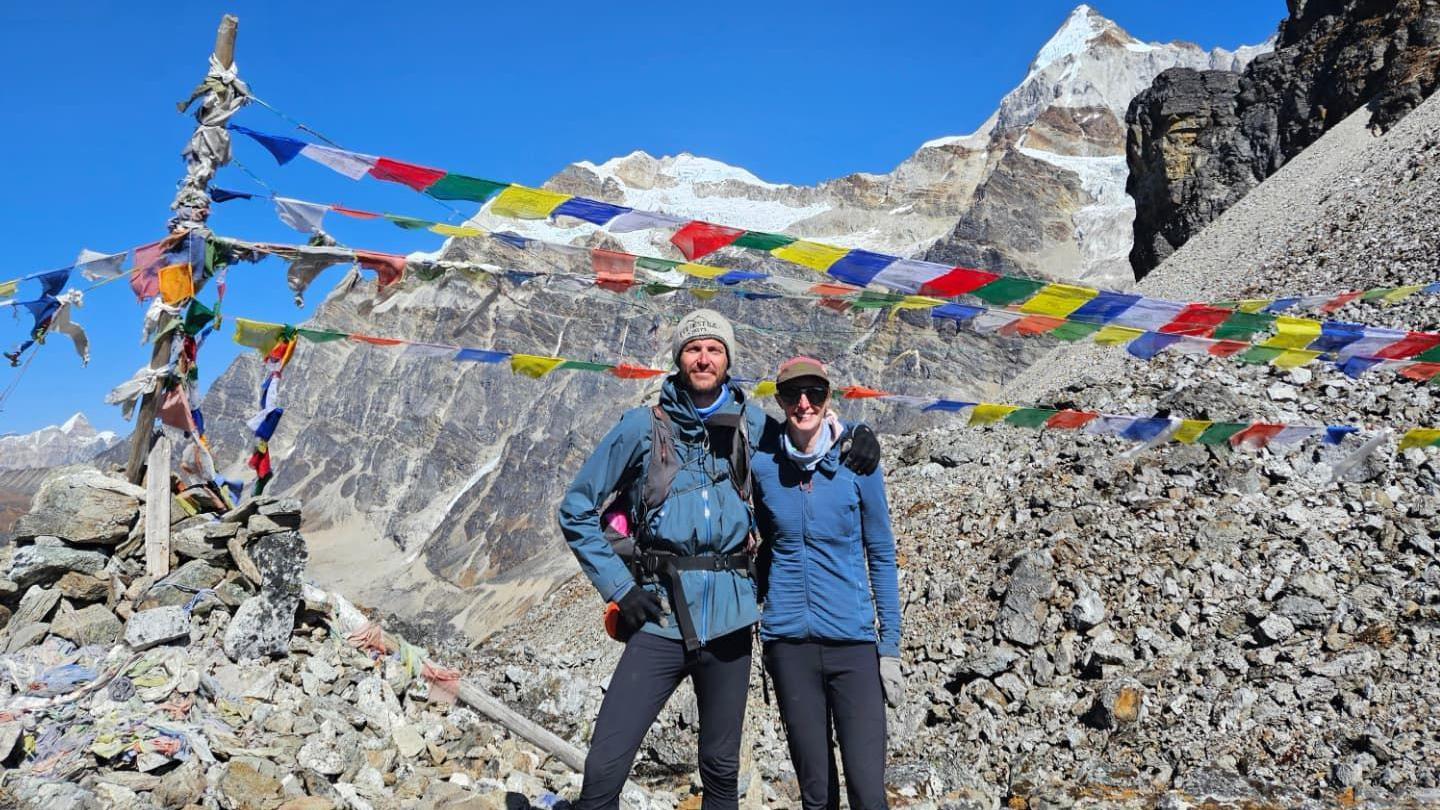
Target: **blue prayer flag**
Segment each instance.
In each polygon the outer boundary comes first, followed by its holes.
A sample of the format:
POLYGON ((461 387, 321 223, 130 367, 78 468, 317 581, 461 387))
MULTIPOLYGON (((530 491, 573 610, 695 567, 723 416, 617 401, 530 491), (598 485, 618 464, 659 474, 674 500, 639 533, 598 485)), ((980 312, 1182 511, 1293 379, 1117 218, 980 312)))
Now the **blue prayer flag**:
POLYGON ((1339 445, 1348 436, 1358 432, 1358 428, 1351 426, 1327 426, 1324 439, 1324 443, 1328 445, 1339 445))
POLYGON ((579 197, 573 197, 564 202, 551 213, 552 218, 564 215, 576 218, 602 227, 619 215, 630 212, 631 208, 579 197))
POLYGON ((1134 420, 1121 434, 1126 439, 1139 442, 1145 442, 1155 439, 1171 427, 1170 419, 1157 417, 1155 418, 1143 418, 1134 420))
POLYGON ((269 151, 279 164, 283 165, 289 162, 307 146, 305 142, 286 137, 261 133, 233 123, 228 125, 229 129, 249 136, 269 151))
POLYGON ((857 249, 853 249, 838 261, 830 266, 826 272, 833 277, 858 286, 865 286, 886 267, 895 262, 897 257, 879 254, 857 249))
POLYGON ((1376 365, 1384 361, 1380 358, 1360 357, 1359 356, 1350 358, 1339 365, 1340 370, 1348 376, 1358 379, 1362 375, 1376 365))
POLYGON ((1141 335, 1126 345, 1127 352, 1138 358, 1145 360, 1151 360, 1160 352, 1180 339, 1181 335, 1155 332, 1146 332, 1141 335))
POLYGON ((1137 295, 1129 295, 1102 291, 1095 297, 1070 314, 1068 319, 1094 324, 1106 324, 1122 314, 1142 298, 1137 295))
POLYGON ((41 295, 42 299, 55 296, 62 290, 69 278, 72 268, 66 268, 53 271, 34 277, 40 282, 42 290, 41 295))
POLYGON ((940 399, 929 405, 924 408, 923 412, 939 411, 948 412, 959 412, 969 408, 975 407, 977 403, 940 399))
POLYGON ((250 193, 235 191, 217 187, 210 187, 209 192, 211 200, 216 203, 221 203, 236 199, 243 199, 247 200, 252 199, 255 195, 250 193))
POLYGON ((1278 299, 1269 304, 1263 311, 1269 313, 1280 313, 1291 307, 1301 300, 1295 297, 1278 299))
POLYGON ((1322 353, 1337 352, 1364 336, 1365 325, 1335 321, 1322 323, 1321 335, 1313 340, 1308 349, 1322 353))
POLYGON ((484 363, 497 363, 505 361, 510 357, 510 353, 475 349, 460 349, 454 357, 454 361, 470 361, 484 363))
POLYGON ((931 310, 932 318, 950 319, 962 323, 976 317, 985 310, 981 307, 951 303, 942 305, 931 310))
POLYGON ((724 274, 716 279, 722 284, 727 285, 733 285, 744 281, 764 279, 768 277, 768 274, 745 271, 740 271, 736 270, 724 274))

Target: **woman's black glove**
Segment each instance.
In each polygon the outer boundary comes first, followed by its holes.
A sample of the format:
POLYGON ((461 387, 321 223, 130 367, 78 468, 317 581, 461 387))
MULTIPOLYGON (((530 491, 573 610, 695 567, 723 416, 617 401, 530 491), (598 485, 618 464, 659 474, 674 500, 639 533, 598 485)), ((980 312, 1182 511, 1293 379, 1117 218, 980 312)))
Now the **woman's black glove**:
POLYGON ((881 448, 875 433, 867 425, 861 424, 852 429, 847 440, 849 447, 841 451, 841 462, 858 475, 868 475, 876 470, 879 464, 881 448))
POLYGON ((658 622, 663 616, 663 606, 656 596, 637 584, 619 598, 618 605, 623 621, 633 631, 637 631, 648 621, 658 622))

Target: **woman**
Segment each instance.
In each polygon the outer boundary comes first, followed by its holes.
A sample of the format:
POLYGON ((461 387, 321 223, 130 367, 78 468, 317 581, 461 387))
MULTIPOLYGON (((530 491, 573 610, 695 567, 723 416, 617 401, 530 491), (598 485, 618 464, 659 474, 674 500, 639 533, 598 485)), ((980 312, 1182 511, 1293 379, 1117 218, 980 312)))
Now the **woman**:
POLYGON ((832 729, 837 735, 851 809, 885 808, 884 767, 886 737, 884 699, 897 706, 903 684, 899 663, 900 620, 895 549, 881 472, 857 476, 838 461, 847 430, 827 407, 831 389, 828 373, 821 361, 798 356, 782 364, 776 379, 776 398, 785 413, 783 423, 769 419, 753 461, 757 523, 764 544, 761 635, 765 664, 773 680, 805 810, 824 810, 839 806, 838 780, 831 746, 832 729))

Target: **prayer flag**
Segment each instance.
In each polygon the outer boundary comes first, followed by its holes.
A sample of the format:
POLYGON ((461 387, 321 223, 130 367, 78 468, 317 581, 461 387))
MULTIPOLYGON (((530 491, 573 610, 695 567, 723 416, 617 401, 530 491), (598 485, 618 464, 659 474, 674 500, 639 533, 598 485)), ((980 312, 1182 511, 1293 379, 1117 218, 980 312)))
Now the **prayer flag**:
POLYGON ((418 191, 424 191, 446 175, 446 171, 379 157, 369 171, 370 176, 380 180, 404 184, 418 191))
POLYGON ((757 398, 762 398, 772 396, 776 393, 776 385, 774 381, 769 380, 765 380, 758 383, 752 392, 752 395, 757 398))
POLYGON ((345 339, 349 337, 348 333, 302 328, 298 328, 297 334, 311 342, 318 343, 326 343, 345 339))
POLYGON ((356 219, 369 220, 380 218, 381 214, 338 206, 331 206, 330 210, 356 219))
POLYGON ((138 300, 143 301, 156 296, 159 291, 158 271, 162 265, 166 244, 170 239, 163 240, 136 248, 134 252, 135 265, 130 278, 130 285, 138 300))
POLYGON ((985 310, 980 307, 950 303, 937 307, 931 311, 931 317, 938 319, 948 319, 963 323, 974 318, 985 310))
POLYGON ((281 338, 285 328, 283 324, 260 322, 242 318, 234 318, 236 330, 233 338, 235 343, 258 350, 263 355, 268 355, 281 338))
POLYGON ((1425 284, 1418 285, 1408 285, 1395 288, 1384 295, 1381 300, 1387 303, 1396 303, 1426 288, 1425 284))
POLYGON ((486 232, 480 229, 466 226, 457 226, 441 223, 434 223, 427 229, 432 232, 444 236, 466 238, 476 238, 485 236, 486 232))
MULTIPOLYGON (((718 281, 725 285, 733 285, 745 281, 765 279, 769 277, 767 274, 754 272, 733 270, 719 277, 718 281)), ((782 296, 753 293, 744 293, 743 296, 749 298, 777 298, 782 296)))
POLYGON ((324 215, 329 211, 329 206, 289 198, 275 197, 274 201, 279 219, 288 226, 300 232, 308 234, 322 230, 324 215))
POLYGON ((490 212, 497 215, 522 219, 547 219, 557 207, 570 198, 569 195, 512 185, 500 193, 490 205, 490 212))
POLYGON ((666 373, 662 370, 621 363, 610 369, 610 373, 618 378, 625 379, 645 379, 660 376, 666 373))
POLYGON ((675 269, 689 276, 705 279, 713 279, 726 274, 729 270, 724 268, 692 263, 685 263, 677 266, 675 269))
POLYGON ((1285 427, 1270 440, 1271 446, 1288 446, 1300 442, 1321 430, 1319 426, 1303 426, 1291 425, 1285 427))
POLYGON ((933 281, 950 273, 953 268, 946 265, 914 259, 898 259, 892 261, 875 275, 870 283, 889 289, 906 293, 930 294, 926 287, 933 281))
POLYGON ((614 218, 606 227, 609 232, 618 234, 651 229, 664 229, 681 225, 690 221, 686 218, 661 213, 631 210, 614 218))
POLYGON ((1376 365, 1386 361, 1377 358, 1367 357, 1350 357, 1341 362, 1339 365, 1340 370, 1349 377, 1357 379, 1376 365))
POLYGON ((1286 316, 1279 316, 1276 320, 1277 334, 1259 345, 1267 347, 1289 349, 1304 349, 1322 334, 1322 323, 1316 320, 1286 316))
POLYGON ((1292 349, 1283 352, 1272 361, 1273 366, 1284 369, 1291 369, 1308 364, 1320 356, 1320 352, 1301 349, 1292 349))
POLYGON ((1102 325, 1108 324, 1140 300, 1140 296, 1101 291, 1095 297, 1070 314, 1070 320, 1102 325))
POLYGON ((1041 315, 1029 315, 1010 324, 1000 330, 1001 335, 1016 335, 1028 337, 1046 334, 1063 325, 1067 322, 1060 318, 1041 315))
POLYGON ((1209 354, 1213 356, 1225 358, 1231 357, 1250 348, 1250 344, 1243 342, 1231 340, 1218 340, 1209 347, 1209 354))
POLYGON ((65 268, 35 276, 41 287, 40 297, 55 297, 60 293, 69 279, 71 272, 71 268, 65 268))
POLYGON ((254 194, 243 192, 230 190, 212 186, 209 189, 209 195, 212 201, 218 204, 237 199, 249 200, 254 198, 254 194))
POLYGON ((1419 382, 1429 382, 1435 378, 1440 372, 1440 363, 1425 363, 1417 362, 1409 365, 1401 370, 1399 373, 1409 379, 1419 382))
POLYGON ((1030 408, 1020 408, 1009 413, 1003 421, 1008 424, 1020 427, 1036 429, 1046 425, 1054 417, 1059 413, 1053 409, 1030 408))
POLYGON ((969 426, 980 426, 992 424, 1001 421, 1013 411, 1018 410, 1018 406, 988 403, 982 403, 974 406, 969 422, 969 426))
POLYGON ((1311 342, 1309 348, 1323 353, 1338 352, 1361 338, 1365 327, 1359 324, 1329 321, 1322 324, 1321 335, 1311 342))
POLYGON ((447 173, 425 189, 426 193, 437 199, 446 200, 464 200, 483 204, 502 189, 507 188, 509 184, 451 173, 447 173))
POLYGON ((1150 418, 1136 418, 1121 434, 1123 438, 1138 442, 1149 442, 1162 436, 1166 431, 1170 430, 1173 424, 1170 419, 1162 417, 1154 417, 1150 418))
POLYGON ((786 261, 813 269, 820 272, 824 272, 848 253, 847 249, 804 240, 799 240, 770 251, 771 255, 786 261))
POLYGON ((830 267, 828 272, 833 277, 857 286, 865 286, 889 265, 896 261, 895 257, 857 249, 851 251, 830 267))
POLYGON ((734 246, 767 252, 796 241, 793 237, 779 234, 748 230, 734 242, 734 246))
POLYGON ((1187 444, 1194 444, 1213 423, 1207 420, 1188 420, 1183 420, 1180 427, 1173 436, 1175 441, 1187 444))
POLYGON ((1093 342, 1101 345, 1110 346, 1123 345, 1145 333, 1142 330, 1118 326, 1105 326, 1094 333, 1093 342))
POLYGON ((1250 426, 1246 424, 1236 423, 1213 423, 1195 440, 1200 444, 1208 446, 1217 446, 1227 444, 1234 435, 1250 426))
POLYGON ((971 327, 976 331, 982 334, 987 334, 1003 330, 1007 327, 1025 317, 1019 313, 1007 310, 993 309, 983 309, 971 322, 971 327))
MULTIPOLYGON (((124 263, 127 256, 125 252, 109 255, 103 254, 86 249, 82 249, 76 260, 76 266, 81 272, 82 277, 90 281, 102 281, 117 277, 123 274, 124 263)), ((5 293, 0 289, 0 296, 5 293)))
POLYGON ((498 363, 509 359, 511 354, 503 352, 464 348, 458 351, 454 357, 455 361, 466 361, 484 363, 498 363))
POLYGON ((1080 429, 1100 415, 1096 413, 1073 410, 1063 410, 1055 413, 1046 424, 1046 428, 1057 429, 1080 429))
POLYGON ((1162 333, 1204 337, 1209 337, 1219 326, 1230 318, 1232 310, 1204 304, 1189 304, 1178 314, 1174 320, 1159 329, 1162 333))
POLYGON ((359 180, 367 175, 380 159, 376 157, 348 151, 318 144, 306 144, 301 154, 311 160, 327 167, 353 180, 359 180))
POLYGON ((187 264, 172 264, 160 269, 158 273, 158 293, 165 304, 174 305, 194 297, 195 292, 192 268, 187 264))
POLYGON ((1410 359, 1440 345, 1440 334, 1434 333, 1411 331, 1403 338, 1375 353, 1374 356, 1386 359, 1410 359))
POLYGON ((1440 429, 1431 429, 1415 428, 1407 431, 1402 437, 1398 448, 1402 451, 1407 449, 1434 446, 1440 442, 1440 429))
POLYGON ((1045 286, 1044 282, 1019 277, 1001 277, 975 290, 971 293, 994 306, 1005 306, 1028 299, 1037 291, 1045 286))
POLYGON ((1066 318, 1098 295, 1098 291, 1093 289, 1063 284, 1053 283, 1045 286, 1032 298, 1019 308, 1024 313, 1052 316, 1058 318, 1066 318))
POLYGON ((1231 445, 1236 448, 1247 447, 1253 449, 1262 449, 1269 445, 1270 441, 1283 430, 1285 426, 1281 424, 1274 424, 1256 423, 1232 435, 1229 440, 1231 445))
POLYGON ((615 205, 579 197, 573 197, 563 203, 550 214, 552 218, 567 216, 579 219, 600 226, 604 226, 616 217, 634 210, 627 207, 615 205))
POLYGON ((1386 349, 1408 337, 1409 333, 1405 331, 1379 327, 1364 327, 1361 338, 1345 346, 1337 352, 1338 357, 1343 360, 1355 357, 1370 358, 1379 357, 1386 349))
POLYGON ((1230 340, 1248 342, 1259 332, 1267 330, 1276 320, 1276 316, 1240 311, 1236 311, 1212 332, 1211 337, 1222 340, 1230 340))
POLYGON ((403 345, 407 343, 407 341, 391 338, 372 336, 360 334, 349 334, 348 339, 354 341, 382 347, 387 347, 403 345))
POLYGON ((885 392, 858 385, 853 385, 839 390, 844 399, 862 399, 882 397, 887 395, 885 392))
POLYGON ((536 379, 543 377, 565 362, 563 358, 550 357, 520 354, 513 354, 510 358, 512 372, 536 379))
POLYGON ((977 403, 939 399, 932 404, 923 409, 926 412, 936 411, 949 412, 960 412, 968 408, 976 407, 977 403))
POLYGON ((1000 276, 982 270, 960 267, 953 267, 941 275, 925 281, 918 291, 923 294, 945 296, 956 296, 968 294, 997 280, 1000 276))
POLYGON ((1326 434, 1324 438, 1324 443, 1328 445, 1340 445, 1346 437, 1350 435, 1358 432, 1358 428, 1351 426, 1330 426, 1326 427, 1326 434))
POLYGON ((400 228, 410 230, 426 230, 436 223, 430 221, 390 214, 384 214, 384 218, 388 220, 400 228))
POLYGON ((377 273, 377 288, 382 289, 396 283, 403 277, 406 264, 405 257, 397 255, 367 251, 355 250, 356 261, 363 267, 377 273))
POLYGON ((1184 304, 1156 299, 1142 298, 1112 320, 1112 324, 1148 331, 1157 331, 1167 324, 1173 322, 1184 308, 1184 304))
POLYGON ((304 149, 307 144, 302 141, 282 136, 266 134, 232 123, 227 127, 236 132, 247 135, 269 151, 279 165, 285 165, 304 149))
POLYGON ((691 261, 709 254, 734 242, 744 234, 743 230, 725 227, 697 220, 689 223, 673 234, 670 240, 685 257, 691 261))
POLYGON ((1072 342, 1083 339, 1101 328, 1100 325, 1078 322, 1071 320, 1060 325, 1051 332, 1051 336, 1063 341, 1072 342))
POLYGON ((1145 360, 1151 360, 1159 353, 1172 344, 1180 340, 1181 336, 1177 334, 1163 334, 1159 332, 1147 331, 1140 335, 1126 346, 1126 351, 1135 357, 1145 360))
POLYGON ((600 372, 608 372, 614 367, 610 364, 598 363, 585 361, 573 360, 565 360, 562 364, 557 367, 557 370, 576 370, 600 372))
POLYGON ((590 253, 593 267, 597 278, 597 285, 614 292, 623 292, 634 284, 634 272, 636 257, 630 254, 600 249, 592 249, 590 253))
POLYGON ((18 280, 11 280, 13 281, 0 282, 0 298, 8 298, 16 295, 18 288, 18 280))
POLYGON ((1354 291, 1340 294, 1323 305, 1319 309, 1320 312, 1326 314, 1332 314, 1342 308, 1349 303, 1361 297, 1363 291, 1354 291))

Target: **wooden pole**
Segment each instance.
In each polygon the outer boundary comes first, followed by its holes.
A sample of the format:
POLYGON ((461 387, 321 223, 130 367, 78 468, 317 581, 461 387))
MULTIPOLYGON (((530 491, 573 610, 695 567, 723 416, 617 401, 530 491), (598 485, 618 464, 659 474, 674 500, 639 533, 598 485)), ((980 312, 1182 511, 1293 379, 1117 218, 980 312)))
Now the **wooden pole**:
MULTIPOLYGON (((168 575, 170 571, 170 531, 172 494, 168 475, 148 475, 146 483, 145 534, 144 541, 146 572, 157 580, 168 575)), ((150 452, 147 467, 152 470, 168 470, 171 448, 170 439, 163 434, 156 439, 150 452)))
MULTIPOLYGON (((154 434, 154 424, 158 407, 158 393, 153 391, 145 394, 139 407, 136 424, 131 439, 131 449, 126 471, 127 479, 138 486, 144 479, 146 464, 154 434)), ((226 13, 222 18, 217 31, 213 54, 215 59, 226 69, 233 67, 236 35, 238 28, 238 18, 226 13)), ((162 336, 155 342, 150 363, 151 368, 162 367, 170 362, 174 341, 174 330, 162 336)), ((209 215, 207 211, 200 216, 198 223, 202 227, 209 215)), ((166 488, 168 493, 168 456, 166 462, 166 488)))

